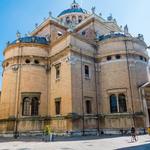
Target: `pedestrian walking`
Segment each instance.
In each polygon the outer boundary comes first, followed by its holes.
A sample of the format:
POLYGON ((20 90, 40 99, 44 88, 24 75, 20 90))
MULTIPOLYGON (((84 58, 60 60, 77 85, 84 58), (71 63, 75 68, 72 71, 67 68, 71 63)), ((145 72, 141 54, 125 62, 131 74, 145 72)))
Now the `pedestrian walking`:
POLYGON ((53 141, 54 140, 54 136, 51 131, 51 129, 49 125, 46 125, 44 129, 44 141, 46 142, 53 141))
POLYGON ((131 130, 131 142, 137 141, 137 138, 136 131, 135 127, 132 127, 131 130))

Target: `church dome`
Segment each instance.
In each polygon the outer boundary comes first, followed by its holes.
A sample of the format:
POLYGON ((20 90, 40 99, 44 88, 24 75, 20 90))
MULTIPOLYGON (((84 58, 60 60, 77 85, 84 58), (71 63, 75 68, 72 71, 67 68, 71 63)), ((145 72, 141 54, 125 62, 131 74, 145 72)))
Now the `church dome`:
POLYGON ((87 12, 87 11, 81 8, 80 7, 78 3, 77 4, 75 0, 74 0, 72 4, 71 3, 71 8, 65 10, 61 12, 58 16, 59 17, 67 14, 74 13, 81 13, 86 14, 87 12))
POLYGON ((58 15, 58 19, 65 24, 68 25, 73 24, 71 25, 76 25, 83 21, 86 17, 87 19, 88 14, 86 10, 82 9, 76 1, 74 0, 73 3, 72 3, 70 8, 63 11, 58 15))
POLYGON ((81 13, 86 14, 87 12, 87 11, 81 8, 69 8, 71 9, 67 9, 61 12, 58 16, 59 17, 66 14, 73 13, 81 13))

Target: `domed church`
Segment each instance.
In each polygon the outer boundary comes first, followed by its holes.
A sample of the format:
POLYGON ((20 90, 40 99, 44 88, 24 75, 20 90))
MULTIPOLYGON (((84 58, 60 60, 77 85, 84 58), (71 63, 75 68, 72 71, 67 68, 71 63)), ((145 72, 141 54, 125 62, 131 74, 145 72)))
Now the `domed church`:
POLYGON ((130 34, 127 25, 123 28, 117 24, 117 22, 111 15, 105 20, 100 13, 98 16, 95 12, 95 7, 93 7, 91 12, 85 10, 74 0, 69 8, 61 12, 55 19, 49 11, 49 17, 45 19, 40 25, 36 24, 32 32, 24 37, 17 31, 17 37, 14 41, 8 42, 4 52, 2 87, 0 102, 0 133, 17 133, 42 132, 45 126, 49 125, 54 132, 59 133, 85 134, 94 133, 115 133, 119 134, 122 131, 127 131, 133 126, 140 130, 149 126, 150 110, 150 103, 149 90, 150 84, 148 76, 148 65, 149 57, 147 51, 147 46, 144 40, 143 35, 139 34, 136 38, 130 34))

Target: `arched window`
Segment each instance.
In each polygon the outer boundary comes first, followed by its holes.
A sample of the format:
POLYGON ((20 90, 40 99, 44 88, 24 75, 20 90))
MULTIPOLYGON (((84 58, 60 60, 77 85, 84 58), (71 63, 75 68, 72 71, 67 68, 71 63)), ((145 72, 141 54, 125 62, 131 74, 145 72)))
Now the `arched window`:
POLYGON ((24 116, 30 116, 30 98, 29 97, 25 97, 23 100, 22 114, 24 116))
POLYGON ((38 109, 39 101, 37 97, 33 97, 32 99, 31 106, 31 116, 37 116, 38 114, 38 109))
POLYGON ((110 97, 110 109, 111 113, 116 113, 117 111, 117 100, 116 95, 112 94, 110 97))
POLYGON ((60 20, 61 24, 63 22, 63 18, 61 18, 60 20))
POLYGON ((70 22, 70 18, 68 17, 66 17, 66 23, 69 24, 70 22))
POLYGON ((79 16, 78 19, 79 24, 82 20, 82 16, 79 16))
POLYGON ((75 23, 76 23, 76 16, 72 16, 72 22, 75 23))
POLYGON ((118 98, 119 106, 119 111, 120 113, 125 112, 127 112, 126 101, 126 96, 123 94, 119 94, 118 98))

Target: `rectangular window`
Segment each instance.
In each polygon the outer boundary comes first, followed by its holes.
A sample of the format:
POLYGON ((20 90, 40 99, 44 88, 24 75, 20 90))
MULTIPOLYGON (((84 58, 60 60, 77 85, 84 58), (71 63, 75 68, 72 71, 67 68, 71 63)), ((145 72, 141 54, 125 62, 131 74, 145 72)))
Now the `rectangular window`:
POLYGON ((55 66, 56 72, 56 79, 59 79, 60 77, 60 64, 59 64, 55 66))
POLYGON ((56 115, 60 115, 61 107, 61 98, 56 98, 55 101, 55 111, 56 115))
POLYGON ((85 77, 89 78, 89 66, 87 65, 84 66, 85 72, 85 77))
POLYGON ((90 100, 86 100, 86 112, 87 114, 91 114, 92 113, 92 109, 91 102, 90 100))

